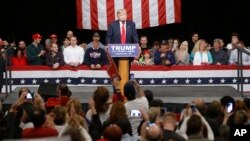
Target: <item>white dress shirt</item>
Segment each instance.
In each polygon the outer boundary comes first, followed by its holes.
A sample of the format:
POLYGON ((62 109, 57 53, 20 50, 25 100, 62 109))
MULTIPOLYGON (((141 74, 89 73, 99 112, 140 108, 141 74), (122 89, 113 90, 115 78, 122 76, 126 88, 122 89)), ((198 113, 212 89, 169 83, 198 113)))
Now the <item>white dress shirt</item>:
POLYGON ((65 63, 68 64, 71 62, 80 62, 78 63, 82 64, 84 60, 84 49, 79 46, 75 45, 77 46, 72 47, 74 46, 69 46, 66 48, 65 48, 63 52, 64 58, 65 63))

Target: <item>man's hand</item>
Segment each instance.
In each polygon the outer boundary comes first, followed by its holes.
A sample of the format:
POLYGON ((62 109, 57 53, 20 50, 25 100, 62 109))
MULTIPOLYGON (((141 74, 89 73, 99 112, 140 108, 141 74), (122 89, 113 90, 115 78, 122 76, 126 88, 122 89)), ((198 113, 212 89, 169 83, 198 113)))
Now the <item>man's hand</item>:
POLYGON ((95 65, 93 64, 90 65, 91 69, 96 69, 95 65))
POLYGON ((38 57, 44 56, 43 55, 47 52, 45 50, 41 50, 39 54, 38 53, 38 57))
POLYGON ((55 63, 55 65, 54 63, 52 68, 55 69, 59 68, 59 63, 55 63))
POLYGON ((165 65, 170 65, 170 61, 168 60, 166 60, 165 63, 165 65))
POLYGON ((101 67, 100 63, 99 65, 98 63, 96 66, 96 69, 100 69, 101 67))

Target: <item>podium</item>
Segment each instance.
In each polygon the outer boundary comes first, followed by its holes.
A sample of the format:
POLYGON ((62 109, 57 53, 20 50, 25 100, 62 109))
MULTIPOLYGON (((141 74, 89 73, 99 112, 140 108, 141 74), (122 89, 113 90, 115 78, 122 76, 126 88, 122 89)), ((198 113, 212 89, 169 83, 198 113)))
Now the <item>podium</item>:
POLYGON ((120 76, 121 80, 120 81, 120 86, 122 95, 124 95, 124 91, 123 90, 125 83, 129 80, 130 72, 130 67, 129 58, 133 57, 133 58, 138 56, 139 52, 139 44, 108 44, 108 52, 112 58, 118 58, 118 66, 116 66, 116 69, 119 69, 110 73, 109 74, 112 80, 112 76, 120 76), (115 74, 112 74, 113 73, 115 74))

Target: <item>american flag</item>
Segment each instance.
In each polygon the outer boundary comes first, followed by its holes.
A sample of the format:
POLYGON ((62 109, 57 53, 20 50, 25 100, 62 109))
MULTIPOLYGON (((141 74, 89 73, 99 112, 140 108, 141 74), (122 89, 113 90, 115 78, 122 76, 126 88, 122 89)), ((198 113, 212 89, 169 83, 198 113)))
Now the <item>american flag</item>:
POLYGON ((174 23, 181 23, 181 0, 76 0, 77 10, 77 28, 82 29, 106 30, 107 30, 108 25, 112 22, 117 19, 116 13, 118 9, 123 9, 123 8, 127 10, 128 19, 134 21, 136 24, 136 28, 139 29, 174 23))
MULTIPOLYGON (((229 66, 174 66, 170 67, 162 66, 132 66, 131 71, 140 85, 159 86, 232 86, 237 88, 237 82, 240 82, 237 78, 237 66, 227 65, 229 66)), ((107 66, 106 66, 100 70, 91 70, 86 66, 81 66, 78 68, 72 68, 68 66, 63 67, 58 70, 53 70, 46 66, 29 66, 25 67, 12 67, 12 78, 11 82, 14 88, 18 86, 34 85, 38 85, 42 83, 58 83, 62 82, 71 85, 89 86, 92 85, 111 85, 110 79, 106 71, 107 66)), ((243 71, 244 77, 243 76, 244 91, 250 91, 250 66, 246 66, 243 71)))

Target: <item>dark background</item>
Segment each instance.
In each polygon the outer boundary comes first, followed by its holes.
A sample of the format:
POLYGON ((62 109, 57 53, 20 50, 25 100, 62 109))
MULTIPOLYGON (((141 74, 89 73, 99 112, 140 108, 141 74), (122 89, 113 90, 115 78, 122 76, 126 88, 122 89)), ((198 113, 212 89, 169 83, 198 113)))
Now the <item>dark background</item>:
MULTIPOLYGON (((138 31, 139 36, 144 35, 148 36, 150 44, 155 40, 167 39, 171 37, 177 37, 183 40, 190 40, 190 34, 195 31, 200 34, 200 38, 204 38, 210 42, 215 38, 223 38, 227 44, 230 40, 230 36, 233 31, 238 32, 241 38, 248 46, 250 42, 250 36, 249 27, 250 23, 249 18, 249 4, 248 0, 182 0, 182 23, 178 24, 170 24, 162 26, 139 30, 138 31)), ((90 30, 76 29, 76 11, 75 0, 1 0, 0 7, 0 38, 9 40, 7 41, 24 39, 28 45, 31 41, 31 37, 33 33, 38 32, 42 34, 44 38, 48 38, 50 34, 55 33, 59 36, 59 40, 65 37, 67 30, 73 30, 79 41, 89 43, 92 39, 93 31, 90 30)), ((100 31, 101 37, 101 41, 105 43, 105 31, 100 31)))

